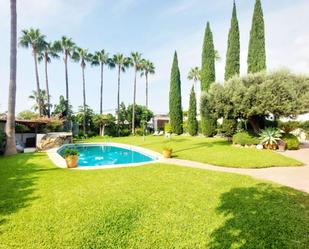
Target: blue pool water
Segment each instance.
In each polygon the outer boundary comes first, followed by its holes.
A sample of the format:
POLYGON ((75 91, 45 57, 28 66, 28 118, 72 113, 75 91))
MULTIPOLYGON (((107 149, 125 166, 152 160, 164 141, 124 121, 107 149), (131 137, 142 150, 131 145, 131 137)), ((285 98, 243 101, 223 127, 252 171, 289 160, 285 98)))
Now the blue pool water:
MULTIPOLYGON (((140 163, 154 161, 156 158, 136 151, 115 146, 105 145, 77 145, 73 146, 78 150, 79 154, 78 167, 97 166, 117 165, 121 164, 140 163)), ((73 147, 71 146, 64 146, 57 151, 63 158, 64 150, 68 147, 73 147)))

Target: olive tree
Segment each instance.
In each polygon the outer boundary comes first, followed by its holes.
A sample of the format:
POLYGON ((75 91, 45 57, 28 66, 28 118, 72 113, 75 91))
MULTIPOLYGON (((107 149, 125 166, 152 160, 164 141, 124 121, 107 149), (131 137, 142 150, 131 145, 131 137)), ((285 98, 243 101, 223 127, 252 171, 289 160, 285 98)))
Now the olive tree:
POLYGON ((207 105, 201 106, 201 110, 207 109, 210 115, 216 118, 240 119, 247 120, 250 124, 256 133, 264 126, 264 120, 272 114, 275 118, 286 117, 292 117, 309 112, 309 76, 294 74, 286 70, 280 70, 272 72, 263 72, 252 74, 242 77, 234 77, 222 85, 218 83, 212 85, 208 94, 203 96, 202 103, 207 103, 207 105))

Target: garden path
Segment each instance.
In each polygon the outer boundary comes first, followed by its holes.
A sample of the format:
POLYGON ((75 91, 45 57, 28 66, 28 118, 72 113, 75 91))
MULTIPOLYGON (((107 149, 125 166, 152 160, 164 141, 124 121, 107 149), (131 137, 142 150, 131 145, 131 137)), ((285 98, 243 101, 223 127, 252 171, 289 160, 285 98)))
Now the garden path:
POLYGON ((252 177, 271 181, 293 188, 299 190, 309 193, 309 143, 303 144, 300 150, 295 151, 277 152, 300 161, 304 163, 304 166, 298 167, 277 167, 257 169, 250 169, 232 168, 217 166, 185 160, 177 159, 163 159, 163 162, 176 165, 198 168, 204 169, 224 172, 235 173, 252 176, 252 177))

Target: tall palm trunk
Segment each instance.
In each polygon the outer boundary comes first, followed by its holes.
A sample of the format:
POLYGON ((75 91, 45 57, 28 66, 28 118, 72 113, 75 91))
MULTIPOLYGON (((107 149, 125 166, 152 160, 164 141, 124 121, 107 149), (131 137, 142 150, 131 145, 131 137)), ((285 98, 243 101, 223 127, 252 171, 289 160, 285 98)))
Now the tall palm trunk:
POLYGON ((104 65, 105 64, 101 63, 101 79, 100 94, 100 114, 104 113, 103 112, 103 69, 104 65))
POLYGON ((83 109, 84 113, 83 124, 83 132, 85 136, 86 133, 86 96, 85 81, 85 76, 84 71, 85 67, 83 66, 82 65, 82 70, 83 86, 83 109))
POLYGON ((146 71, 145 75, 146 81, 146 106, 148 110, 148 74, 146 71))
POLYGON ((17 43, 17 21, 16 4, 16 0, 10 0, 11 18, 11 25, 10 58, 10 79, 9 86, 8 105, 8 109, 6 127, 6 142, 5 155, 11 155, 17 153, 16 149, 15 134, 15 116, 16 94, 16 75, 17 69, 16 71, 17 43))
POLYGON ((134 136, 135 132, 135 111, 136 95, 136 86, 137 72, 137 68, 135 68, 134 86, 133 99, 132 115, 132 133, 134 136))
POLYGON ((45 68, 45 72, 46 88, 47 97, 48 113, 48 117, 50 118, 51 111, 50 108, 50 96, 49 89, 48 74, 48 55, 45 51, 44 58, 45 68))
POLYGON ((41 92, 39 80, 38 68, 37 59, 37 50, 34 46, 33 51, 33 55, 35 67, 35 71, 36 81, 38 97, 37 103, 39 108, 39 114, 41 117, 43 113, 42 110, 42 105, 41 92))
POLYGON ((66 114, 68 117, 69 109, 69 91, 68 74, 68 64, 67 66, 68 58, 68 53, 69 52, 65 51, 64 61, 65 67, 65 76, 66 92, 66 114))
POLYGON ((118 131, 118 135, 119 137, 119 132, 120 132, 119 128, 120 120, 120 111, 119 113, 120 109, 120 71, 121 69, 119 64, 118 69, 118 86, 117 101, 117 123, 118 131))

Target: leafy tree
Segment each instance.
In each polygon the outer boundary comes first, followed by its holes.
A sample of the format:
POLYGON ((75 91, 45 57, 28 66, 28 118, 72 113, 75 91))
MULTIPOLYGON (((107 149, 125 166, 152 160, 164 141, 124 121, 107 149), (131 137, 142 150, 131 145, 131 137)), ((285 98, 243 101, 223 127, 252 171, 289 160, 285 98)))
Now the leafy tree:
MULTIPOLYGON (((83 100, 84 112, 86 112, 86 93, 85 74, 86 62, 91 62, 92 56, 93 55, 89 54, 87 49, 78 48, 77 47, 72 56, 72 58, 75 62, 79 62, 82 70, 82 79, 83 85, 82 83, 83 89, 83 100)), ((86 120, 85 118, 83 125, 83 130, 85 136, 86 133, 86 120)), ((86 115, 83 116, 86 117, 86 115)))
POLYGON ((228 43, 228 47, 226 57, 225 76, 225 80, 227 80, 236 75, 239 75, 240 71, 240 37, 238 21, 235 1, 234 0, 233 9, 231 22, 231 26, 229 32, 228 43))
POLYGON ((295 74, 282 70, 268 73, 262 72, 248 75, 244 77, 232 78, 223 85, 218 84, 214 84, 209 92, 209 95, 203 97, 204 101, 208 102, 210 113, 213 117, 220 118, 218 117, 247 120, 250 124, 255 132, 258 133, 260 129, 264 127, 265 119, 273 114, 277 119, 281 117, 295 117, 298 115, 309 112, 309 77, 295 74))
POLYGON ((259 72, 266 69, 266 62, 265 39, 265 32, 263 12, 261 2, 260 0, 256 0, 253 17, 251 30, 250 32, 250 36, 248 56, 247 62, 248 64, 248 73, 252 73, 259 72))
POLYGON ((142 62, 141 68, 142 72, 141 73, 141 77, 144 76, 145 76, 146 86, 146 106, 148 109, 148 87, 149 84, 148 79, 150 74, 155 74, 155 67, 153 63, 151 61, 143 59, 142 62))
POLYGON ((45 90, 41 90, 38 92, 34 91, 33 90, 32 95, 29 96, 29 100, 30 99, 35 101, 35 103, 32 108, 36 111, 41 110, 40 116, 46 116, 48 115, 48 111, 50 108, 47 103, 48 96, 47 95, 45 90))
POLYGON ((121 72, 126 72, 126 69, 130 66, 131 62, 129 58, 126 57, 122 54, 115 54, 112 59, 111 63, 111 67, 117 67, 118 81, 117 101, 117 121, 118 128, 119 130, 120 119, 120 115, 119 117, 120 111, 120 78, 121 72))
POLYGON ((72 112, 73 107, 71 105, 67 105, 67 101, 62 94, 59 98, 59 103, 54 106, 54 108, 53 115, 57 115, 61 118, 70 117, 72 115, 73 111, 72 112), (67 107, 67 106, 69 106, 68 110, 67 107))
MULTIPOLYGON (((22 30, 22 35, 20 38, 19 42, 20 46, 27 48, 31 47, 35 66, 36 87, 36 91, 39 92, 41 91, 39 78, 38 67, 38 56, 41 52, 44 46, 45 40, 44 42, 45 37, 40 31, 39 29, 35 29, 31 28, 28 30, 22 30)), ((39 109, 39 113, 41 117, 43 113, 43 110, 39 107, 42 107, 42 103, 38 103, 37 105, 39 109)), ((38 101, 41 99, 37 99, 38 101)))
POLYGON ((104 66, 106 65, 110 67, 111 63, 111 59, 109 58, 109 54, 103 50, 95 52, 95 53, 92 59, 91 64, 91 65, 96 66, 100 66, 100 114, 104 113, 103 112, 103 80, 104 66))
MULTIPOLYGON (((72 55, 75 48, 75 44, 72 40, 72 38, 69 38, 65 36, 62 36, 60 40, 55 42, 54 47, 55 48, 57 52, 62 52, 64 57, 63 58, 64 63, 65 67, 65 78, 66 92, 67 110, 69 109, 69 89, 68 70, 68 59, 71 58, 72 55)), ((70 111, 65 112, 68 114, 69 112, 70 111)))
POLYGON ((85 135, 88 133, 84 131, 84 127, 86 128, 85 130, 87 131, 92 131, 90 130, 94 129, 93 122, 94 111, 87 105, 85 106, 79 106, 78 111, 73 118, 73 120, 77 122, 79 126, 83 128, 83 133, 85 135))
MULTIPOLYGON (((136 112, 135 119, 135 127, 139 128, 143 127, 143 122, 149 122, 153 116, 153 112, 150 110, 145 106, 140 105, 136 105, 135 108, 135 114, 136 112)), ((129 105, 127 109, 127 120, 134 120, 132 119, 133 111, 133 105, 129 105)))
POLYGON ((95 127, 99 127, 99 132, 100 136, 105 136, 105 130, 106 126, 114 124, 115 120, 114 116, 111 114, 97 114, 92 117, 92 121, 95 127))
POLYGON ((191 136, 193 136, 197 135, 198 131, 198 122, 196 116, 197 116, 196 103, 196 97, 195 93, 194 88, 193 86, 191 91, 190 98, 189 106, 188 119, 188 131, 191 136))
POLYGON ((130 60, 132 65, 134 69, 134 79, 133 96, 132 114, 132 134, 135 134, 135 116, 136 98, 136 90, 137 74, 142 68, 142 54, 138 52, 133 52, 132 51, 130 60))
POLYGON ((117 111, 117 117, 119 117, 119 123, 123 125, 128 122, 127 118, 128 116, 127 109, 124 103, 125 102, 121 102, 119 109, 119 115, 117 111))
POLYGON ((41 53, 39 54, 38 59, 39 62, 44 61, 45 71, 46 92, 47 98, 48 113, 47 113, 49 118, 51 114, 50 106, 51 108, 50 97, 49 85, 48 76, 48 63, 50 63, 52 58, 54 59, 58 59, 59 57, 53 43, 44 41, 41 53))
POLYGON ((25 111, 20 112, 17 116, 18 119, 23 120, 32 120, 40 118, 38 117, 40 116, 36 113, 29 110, 25 110, 25 111))
MULTIPOLYGON (((10 0, 10 12, 11 18, 10 41, 10 77, 8 97, 8 109, 6 127, 6 140, 5 155, 12 155, 17 153, 16 149, 15 132, 15 114, 16 94, 16 90, 17 58, 17 19, 16 0, 10 0)), ((2 145, 4 140, 5 134, 1 133, 0 139, 2 145)))
POLYGON ((208 91, 209 88, 212 83, 216 81, 215 74, 215 62, 216 54, 213 41, 213 35, 210 26, 209 22, 207 22, 207 23, 204 40, 202 55, 201 79, 201 90, 204 91, 208 91))
POLYGON ((183 118, 182 108, 181 97, 181 85, 180 74, 178 64, 177 52, 175 50, 174 56, 171 73, 170 87, 169 98, 169 109, 170 125, 171 123, 173 133, 178 134, 182 134, 183 132, 183 126, 182 128, 183 118))

